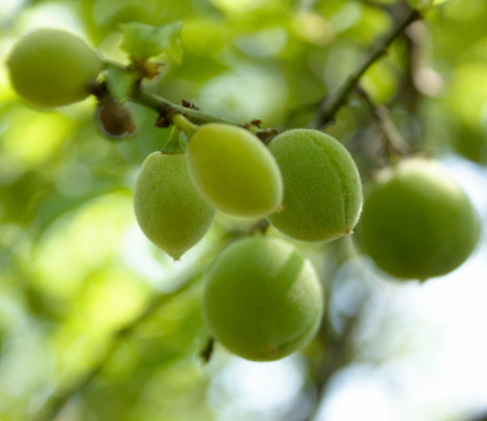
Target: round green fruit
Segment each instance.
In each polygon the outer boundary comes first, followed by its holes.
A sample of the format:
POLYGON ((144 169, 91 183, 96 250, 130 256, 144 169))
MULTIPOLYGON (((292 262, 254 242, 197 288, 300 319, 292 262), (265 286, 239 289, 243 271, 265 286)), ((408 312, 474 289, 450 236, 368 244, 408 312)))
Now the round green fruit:
POLYGON ((396 278, 425 280, 429 278, 444 275, 459 267, 471 254, 479 240, 481 229, 479 217, 465 193, 440 164, 433 160, 416 158, 404 160, 394 167, 385 169, 380 172, 367 194, 361 219, 358 225, 357 230, 359 244, 365 253, 369 255, 380 269, 396 278))
POLYGON ((280 359, 304 347, 312 338, 320 325, 323 309, 323 295, 320 282, 311 264, 300 256, 293 247, 281 240, 257 236, 239 240, 231 245, 219 256, 206 277, 203 294, 203 316, 210 333, 230 351, 243 358, 255 361, 270 361, 280 359))
POLYGON ((141 229, 149 239, 175 259, 179 259, 182 254, 199 242, 208 230, 214 218, 214 209, 203 200, 196 191, 191 182, 187 170, 184 154, 179 153, 169 154, 155 152, 147 157, 137 178, 134 193, 134 206, 136 218, 141 229))
POLYGON ((269 149, 276 159, 281 171, 284 184, 283 210, 268 217, 270 221, 279 231, 295 239, 310 242, 329 241, 351 233, 359 218, 363 200, 361 181, 357 168, 350 154, 337 140, 322 132, 310 129, 297 129, 287 131, 277 136, 270 142, 269 149))
POLYGON ((101 69, 101 60, 93 50, 79 37, 63 30, 45 28, 37 30, 23 37, 14 47, 7 60, 11 83, 16 91, 20 96, 36 105, 44 107, 55 107, 67 105, 85 99, 89 94, 88 90, 89 84, 95 81, 101 69))
POLYGON ((211 123, 199 127, 190 138, 186 154, 189 173, 194 184, 200 194, 217 209, 224 213, 234 216, 246 218, 264 217, 276 211, 281 206, 283 190, 281 174, 273 156, 259 139, 249 131, 236 126, 217 123, 211 123))

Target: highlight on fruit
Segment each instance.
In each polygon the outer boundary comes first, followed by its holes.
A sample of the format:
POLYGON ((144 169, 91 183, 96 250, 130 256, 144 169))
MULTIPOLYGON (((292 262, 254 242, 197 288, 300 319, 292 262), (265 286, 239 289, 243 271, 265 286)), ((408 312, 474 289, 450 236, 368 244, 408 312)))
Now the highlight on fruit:
POLYGON ((323 312, 323 293, 319 279, 310 262, 302 258, 291 245, 281 240, 258 235, 239 240, 231 245, 217 258, 206 277, 204 286, 202 303, 203 315, 207 327, 216 340, 233 353, 245 359, 256 361, 271 361, 280 359, 305 347, 314 336, 319 326, 323 312))
POLYGON ((381 270, 398 279, 417 279, 421 281, 448 274, 464 263, 474 250, 479 240, 481 232, 480 218, 464 191, 439 163, 435 160, 419 158, 410 158, 402 161, 394 167, 384 169, 377 175, 376 180, 367 193, 363 211, 357 230, 359 247, 369 256, 381 270))
POLYGON ((42 107, 56 107, 68 105, 85 99, 89 94, 89 85, 95 81, 101 69, 102 61, 83 39, 67 31, 49 28, 44 28, 33 31, 19 40, 12 50, 7 60, 7 65, 12 86, 19 96, 35 105, 42 107))
POLYGON ((283 185, 280 171, 275 159, 264 144, 251 132, 240 127, 218 123, 211 123, 199 126, 189 139, 186 156, 190 177, 201 196, 219 211, 234 216, 246 218, 264 217, 279 210, 282 204, 283 190, 283 185))
POLYGON ((283 210, 268 217, 269 221, 281 232, 295 239, 310 242, 330 241, 352 233, 360 215, 363 199, 361 180, 355 162, 347 150, 334 138, 318 130, 306 129, 293 129, 280 134, 270 142, 269 149, 276 159, 282 174, 284 189, 283 210))

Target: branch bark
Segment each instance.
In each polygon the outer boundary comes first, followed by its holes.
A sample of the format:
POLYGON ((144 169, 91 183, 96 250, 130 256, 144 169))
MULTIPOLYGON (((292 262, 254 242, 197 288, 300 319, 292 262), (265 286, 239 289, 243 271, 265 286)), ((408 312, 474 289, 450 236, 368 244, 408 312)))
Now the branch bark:
POLYGON ((367 54, 351 73, 345 82, 330 96, 322 104, 316 115, 315 119, 313 123, 313 127, 320 129, 333 122, 336 114, 341 107, 346 103, 351 92, 355 89, 361 78, 368 68, 378 60, 382 55, 386 54, 388 48, 396 38, 398 38, 411 23, 422 18, 421 14, 417 9, 412 9, 389 34, 375 44, 367 54))
POLYGON ((393 152, 402 155, 407 155, 410 149, 407 143, 397 129, 390 116, 388 109, 383 105, 379 104, 375 104, 366 91, 359 84, 356 89, 357 94, 361 97, 370 110, 373 117, 393 152))
MULTIPOLYGON (((176 114, 183 114, 188 120, 197 125, 212 123, 221 123, 233 125, 248 129, 252 126, 260 125, 260 120, 254 120, 249 123, 242 123, 227 119, 211 113, 206 112, 198 108, 188 107, 175 104, 159 96, 138 87, 129 98, 132 101, 148 108, 150 108, 159 113, 160 117, 157 124, 162 127, 167 127, 173 124, 172 117, 176 114)), ((270 128, 271 129, 259 130, 254 133, 263 143, 267 144, 280 132, 276 129, 270 128)))

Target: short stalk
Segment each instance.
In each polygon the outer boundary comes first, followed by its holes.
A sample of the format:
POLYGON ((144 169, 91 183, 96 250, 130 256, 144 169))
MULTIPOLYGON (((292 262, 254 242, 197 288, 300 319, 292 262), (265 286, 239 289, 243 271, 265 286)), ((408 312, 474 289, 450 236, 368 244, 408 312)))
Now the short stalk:
POLYGON ((169 154, 184 153, 184 149, 181 144, 179 140, 180 132, 181 131, 178 126, 173 126, 173 128, 167 142, 161 151, 162 153, 169 154))
POLYGON ((172 119, 173 123, 177 128, 185 133, 188 139, 190 139, 190 138, 197 129, 198 127, 190 121, 182 114, 178 114, 180 113, 174 115, 172 119))

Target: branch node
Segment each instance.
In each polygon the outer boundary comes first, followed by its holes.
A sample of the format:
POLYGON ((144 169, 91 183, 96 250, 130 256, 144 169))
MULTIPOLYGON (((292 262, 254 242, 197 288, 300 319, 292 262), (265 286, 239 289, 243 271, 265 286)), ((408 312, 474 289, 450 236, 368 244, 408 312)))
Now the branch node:
POLYGON ((181 103, 183 107, 195 110, 202 110, 192 102, 188 100, 182 98, 181 103))
POLYGON ((250 130, 252 126, 256 126, 259 130, 262 122, 260 119, 253 119, 252 121, 244 125, 245 129, 250 130))
POLYGON ((173 124, 172 122, 173 116, 179 112, 170 105, 164 102, 162 102, 159 106, 159 116, 156 120, 155 125, 156 127, 165 128, 169 127, 173 124))
POLYGON ((270 143, 273 138, 280 134, 280 131, 276 129, 265 129, 267 130, 262 130, 256 133, 256 136, 266 145, 270 143))
POLYGON ((102 82, 98 82, 90 83, 88 87, 88 91, 97 98, 98 102, 110 95, 107 85, 105 81, 102 82))
POLYGON ((250 233, 253 234, 260 232, 260 233, 265 234, 270 226, 270 223, 265 219, 261 219, 251 228, 250 233))

